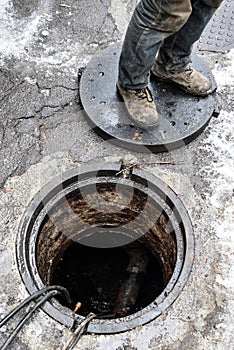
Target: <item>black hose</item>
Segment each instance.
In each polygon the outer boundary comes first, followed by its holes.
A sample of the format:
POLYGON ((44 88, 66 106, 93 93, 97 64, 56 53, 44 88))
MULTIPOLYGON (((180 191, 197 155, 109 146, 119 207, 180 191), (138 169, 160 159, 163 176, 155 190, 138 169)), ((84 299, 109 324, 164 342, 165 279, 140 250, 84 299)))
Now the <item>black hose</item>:
POLYGON ((12 311, 0 321, 0 328, 6 324, 10 319, 24 307, 30 303, 31 301, 35 301, 37 298, 46 293, 55 290, 60 291, 65 297, 68 304, 71 305, 71 300, 70 296, 68 292, 64 287, 58 286, 48 286, 36 292, 30 296, 26 299, 12 311))
POLYGON ((11 343, 14 339, 15 337, 25 324, 31 317, 36 310, 49 299, 59 294, 62 295, 62 292, 57 290, 58 291, 54 290, 49 292, 32 307, 31 310, 26 313, 26 314, 19 323, 14 330, 10 335, 6 341, 1 348, 1 350, 6 350, 7 348, 11 343))
POLYGON ((0 321, 0 329, 4 325, 19 312, 22 308, 26 306, 32 301, 36 302, 34 306, 28 311, 18 324, 0 349, 5 350, 11 343, 15 337, 25 324, 30 318, 36 310, 48 300, 56 295, 64 296, 68 304, 71 305, 71 300, 70 296, 68 292, 64 287, 60 286, 48 286, 36 292, 27 298, 19 305, 5 317, 0 321), (37 301, 38 297, 40 299, 37 301))

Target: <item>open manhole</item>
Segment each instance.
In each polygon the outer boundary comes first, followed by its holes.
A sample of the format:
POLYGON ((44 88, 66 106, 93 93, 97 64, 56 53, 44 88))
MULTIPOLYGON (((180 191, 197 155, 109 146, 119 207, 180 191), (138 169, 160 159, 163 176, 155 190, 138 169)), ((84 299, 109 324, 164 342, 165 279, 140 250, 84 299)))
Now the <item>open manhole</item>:
POLYGON ((67 326, 72 327, 77 319, 83 319, 88 313, 93 312, 98 316, 89 323, 88 331, 96 333, 112 333, 124 331, 146 323, 158 316, 176 299, 185 285, 191 269, 194 253, 194 239, 191 223, 186 210, 176 194, 162 181, 150 174, 138 169, 126 172, 121 163, 104 163, 86 165, 66 173, 51 182, 35 196, 25 213, 21 223, 17 240, 17 254, 19 270, 29 292, 33 293, 45 286, 57 284, 66 287, 71 295, 72 305, 67 305, 63 300, 55 299, 44 305, 43 309, 56 320, 67 326), (74 313, 78 301, 82 306, 74 313))

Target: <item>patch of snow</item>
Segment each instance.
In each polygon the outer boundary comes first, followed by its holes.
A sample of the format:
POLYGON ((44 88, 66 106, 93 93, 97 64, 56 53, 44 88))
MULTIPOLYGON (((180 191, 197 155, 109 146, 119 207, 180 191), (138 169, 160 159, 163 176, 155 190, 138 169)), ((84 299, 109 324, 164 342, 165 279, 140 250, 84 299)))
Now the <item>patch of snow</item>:
POLYGON ((45 12, 41 9, 32 13, 31 16, 26 19, 18 19, 14 17, 14 8, 11 0, 1 0, 0 13, 0 30, 1 34, 0 39, 0 53, 5 57, 9 57, 14 56, 18 58, 27 55, 25 48, 26 44, 27 44, 34 40, 39 27, 47 22, 51 18, 50 15, 45 12))
POLYGON ((226 54, 225 57, 223 61, 221 60, 218 62, 217 63, 212 71, 213 74, 217 82, 218 87, 228 85, 233 85, 234 79, 234 50, 232 50, 226 54), (223 63, 229 63, 224 67, 220 68, 220 65, 223 63))

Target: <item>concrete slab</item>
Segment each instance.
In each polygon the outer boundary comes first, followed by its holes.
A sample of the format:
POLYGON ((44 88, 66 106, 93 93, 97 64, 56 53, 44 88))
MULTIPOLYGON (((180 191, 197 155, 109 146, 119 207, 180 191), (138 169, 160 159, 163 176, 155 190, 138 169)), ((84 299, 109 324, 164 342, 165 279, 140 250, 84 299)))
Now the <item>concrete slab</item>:
MULTIPOLYGON (((234 316, 233 281, 233 175, 233 148, 234 53, 203 55, 218 82, 218 91, 223 107, 218 119, 213 119, 207 129, 191 144, 167 154, 139 154, 118 148, 99 138, 85 122, 76 89, 78 68, 86 65, 93 55, 121 38, 134 5, 134 1, 82 1, 71 0, 61 3, 50 0, 18 1, 2 0, 0 11, 0 28, 1 32, 0 49, 1 64, 0 77, 0 167, 0 259, 2 268, 0 270, 1 294, 0 314, 1 318, 28 295, 19 275, 15 257, 15 239, 20 219, 30 200, 40 188, 57 174, 76 166, 80 163, 100 159, 122 160, 127 164, 136 163, 164 180, 177 192, 188 209, 194 228, 196 239, 196 257, 191 276, 183 292, 173 305, 161 316, 147 325, 124 333, 113 335, 86 335, 82 337, 76 348, 82 350, 98 349, 123 350, 198 350, 207 349, 228 350, 232 348, 234 316), (165 165, 160 162, 174 162, 176 165, 165 165)), ((71 335, 70 331, 54 321, 40 311, 22 331, 12 345, 11 349, 61 349, 71 335)), ((0 329, 0 345, 10 331, 11 327, 0 329)))

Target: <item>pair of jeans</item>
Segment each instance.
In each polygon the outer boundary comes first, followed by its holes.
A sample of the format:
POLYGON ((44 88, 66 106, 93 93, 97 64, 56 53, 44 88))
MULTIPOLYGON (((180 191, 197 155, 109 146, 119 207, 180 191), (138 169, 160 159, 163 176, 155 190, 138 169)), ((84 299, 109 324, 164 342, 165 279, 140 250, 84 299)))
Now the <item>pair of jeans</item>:
POLYGON ((128 27, 121 52, 119 64, 119 82, 123 87, 131 89, 140 89, 147 86, 150 69, 154 65, 156 54, 158 62, 164 65, 169 72, 182 71, 188 68, 193 44, 198 40, 202 32, 217 8, 223 0, 141 0, 134 12, 128 27))

